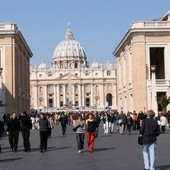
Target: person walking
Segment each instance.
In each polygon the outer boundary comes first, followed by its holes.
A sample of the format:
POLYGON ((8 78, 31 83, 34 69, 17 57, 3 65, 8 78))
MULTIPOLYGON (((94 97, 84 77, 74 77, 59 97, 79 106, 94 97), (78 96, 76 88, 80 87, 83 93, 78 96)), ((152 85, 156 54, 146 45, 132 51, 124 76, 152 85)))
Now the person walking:
POLYGON ((116 119, 114 113, 111 113, 110 116, 110 133, 113 134, 114 130, 115 123, 116 119))
POLYGON ((52 130, 54 127, 54 121, 53 120, 52 115, 47 114, 47 118, 49 123, 48 131, 48 135, 50 139, 51 137, 52 130))
POLYGON ((94 112, 94 120, 96 123, 95 137, 98 138, 99 132, 99 124, 100 126, 101 119, 98 113, 96 112, 94 112))
POLYGON ((83 152, 84 146, 84 140, 85 126, 85 122, 82 118, 82 115, 78 115, 78 120, 75 121, 75 127, 77 127, 76 133, 76 137, 78 149, 78 153, 79 153, 83 152))
POLYGON ((20 122, 18 118, 17 119, 17 115, 16 112, 13 112, 12 114, 12 118, 8 121, 7 126, 7 135, 9 135, 9 140, 10 146, 12 151, 17 152, 18 144, 19 135, 20 127, 20 122))
POLYGON ((66 134, 66 130, 68 122, 67 116, 63 113, 65 112, 63 112, 60 117, 59 120, 61 124, 62 130, 62 134, 65 135, 66 134))
POLYGON ((166 126, 168 123, 168 121, 164 113, 162 111, 160 114, 160 125, 162 134, 164 134, 166 130, 166 126))
POLYGON ((127 114, 127 130, 130 136, 131 133, 133 122, 132 116, 131 118, 129 111, 127 114))
POLYGON ((47 147, 48 133, 49 123, 44 113, 41 113, 40 116, 39 123, 40 137, 40 152, 44 153, 42 152, 46 151, 45 152, 47 151, 47 147))
POLYGON ((86 121, 86 135, 88 147, 88 151, 91 153, 93 152, 94 148, 95 133, 96 127, 96 123, 94 119, 93 114, 89 114, 89 116, 87 120, 86 121))
POLYGON ((118 116, 118 120, 119 132, 122 136, 124 133, 126 122, 126 115, 122 112, 124 111, 121 111, 118 116))
POLYGON ((104 134, 108 134, 108 129, 109 131, 108 126, 108 116, 107 112, 104 112, 103 115, 103 119, 102 117, 103 122, 103 126, 104 134))
POLYGON ((155 170, 155 152, 157 137, 160 133, 160 129, 156 120, 153 119, 155 115, 155 112, 153 110, 149 110, 147 113, 147 119, 145 119, 142 121, 142 125, 140 131, 140 135, 144 136, 143 137, 143 150, 144 168, 146 170, 155 170))
POLYGON ((23 111, 19 117, 19 118, 21 122, 21 129, 23 140, 24 150, 25 152, 29 152, 31 151, 30 148, 30 140, 29 142, 30 134, 30 129, 32 129, 32 124, 31 120, 26 111, 23 111))

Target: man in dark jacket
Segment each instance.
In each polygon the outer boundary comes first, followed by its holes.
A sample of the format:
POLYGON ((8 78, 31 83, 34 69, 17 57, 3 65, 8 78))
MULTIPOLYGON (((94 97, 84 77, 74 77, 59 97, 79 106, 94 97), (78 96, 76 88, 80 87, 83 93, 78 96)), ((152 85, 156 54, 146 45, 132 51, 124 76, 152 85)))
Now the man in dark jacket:
POLYGON ((63 112, 60 117, 59 120, 61 124, 62 130, 62 134, 65 135, 66 133, 66 129, 68 121, 67 116, 63 113, 65 112, 63 112))
POLYGON ((41 112, 39 121, 40 131, 40 152, 44 152, 45 151, 46 153, 47 149, 48 134, 49 123, 44 113, 42 113, 41 112))
POLYGON ((99 126, 101 121, 100 117, 97 112, 94 112, 93 116, 94 114, 94 120, 96 123, 95 137, 97 138, 99 133, 99 126))
POLYGON ((7 125, 7 133, 9 136, 9 140, 10 146, 13 152, 14 149, 14 152, 17 152, 18 142, 20 127, 20 122, 18 118, 17 119, 17 115, 16 112, 13 112, 12 114, 12 118, 10 120, 7 125))
POLYGON ((121 111, 118 116, 117 118, 118 118, 119 133, 123 135, 123 134, 125 130, 126 120, 127 119, 125 113, 122 111, 121 111))
POLYGON ((19 117, 19 118, 21 122, 21 130, 23 139, 24 151, 26 152, 30 152, 30 140, 29 142, 30 134, 30 130, 32 127, 31 119, 30 118, 26 112, 27 111, 23 111, 19 117))
POLYGON ((155 152, 157 137, 160 133, 160 129, 158 124, 157 121, 153 119, 155 115, 155 114, 153 110, 149 110, 147 113, 147 119, 144 119, 142 122, 142 126, 140 130, 140 135, 144 136, 143 137, 143 150, 144 168, 146 170, 154 170, 155 168, 155 152))

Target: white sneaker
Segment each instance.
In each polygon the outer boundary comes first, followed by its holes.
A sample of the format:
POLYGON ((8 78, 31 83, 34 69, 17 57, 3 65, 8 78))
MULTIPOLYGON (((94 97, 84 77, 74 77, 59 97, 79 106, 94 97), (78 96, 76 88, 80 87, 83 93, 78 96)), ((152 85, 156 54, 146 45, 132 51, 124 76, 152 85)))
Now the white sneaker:
POLYGON ((81 150, 78 150, 78 153, 81 153, 81 150))

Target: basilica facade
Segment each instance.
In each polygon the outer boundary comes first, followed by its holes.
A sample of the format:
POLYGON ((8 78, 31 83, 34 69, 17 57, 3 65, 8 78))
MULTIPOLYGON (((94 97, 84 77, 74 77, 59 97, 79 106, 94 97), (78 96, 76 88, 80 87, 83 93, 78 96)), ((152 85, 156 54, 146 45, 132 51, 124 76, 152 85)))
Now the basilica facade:
POLYGON ((100 64, 95 61, 89 66, 86 54, 84 49, 81 44, 74 39, 72 30, 69 25, 65 35, 64 40, 59 43, 55 49, 53 55, 51 64, 49 67, 43 60, 38 67, 30 67, 30 92, 31 100, 30 106, 35 109, 50 112, 48 111, 67 110, 71 109, 88 110, 94 109, 98 110, 102 110, 108 108, 116 109, 116 84, 115 69, 111 62, 107 61, 106 64, 100 64))

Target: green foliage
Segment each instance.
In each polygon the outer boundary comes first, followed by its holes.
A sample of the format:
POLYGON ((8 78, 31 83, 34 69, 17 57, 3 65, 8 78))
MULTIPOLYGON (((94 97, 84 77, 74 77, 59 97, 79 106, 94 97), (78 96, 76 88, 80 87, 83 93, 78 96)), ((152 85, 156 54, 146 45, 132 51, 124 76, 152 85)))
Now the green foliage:
POLYGON ((170 96, 168 97, 167 95, 164 95, 157 97, 157 103, 162 107, 163 111, 163 112, 167 112, 167 110, 166 110, 168 105, 170 102, 170 96))

